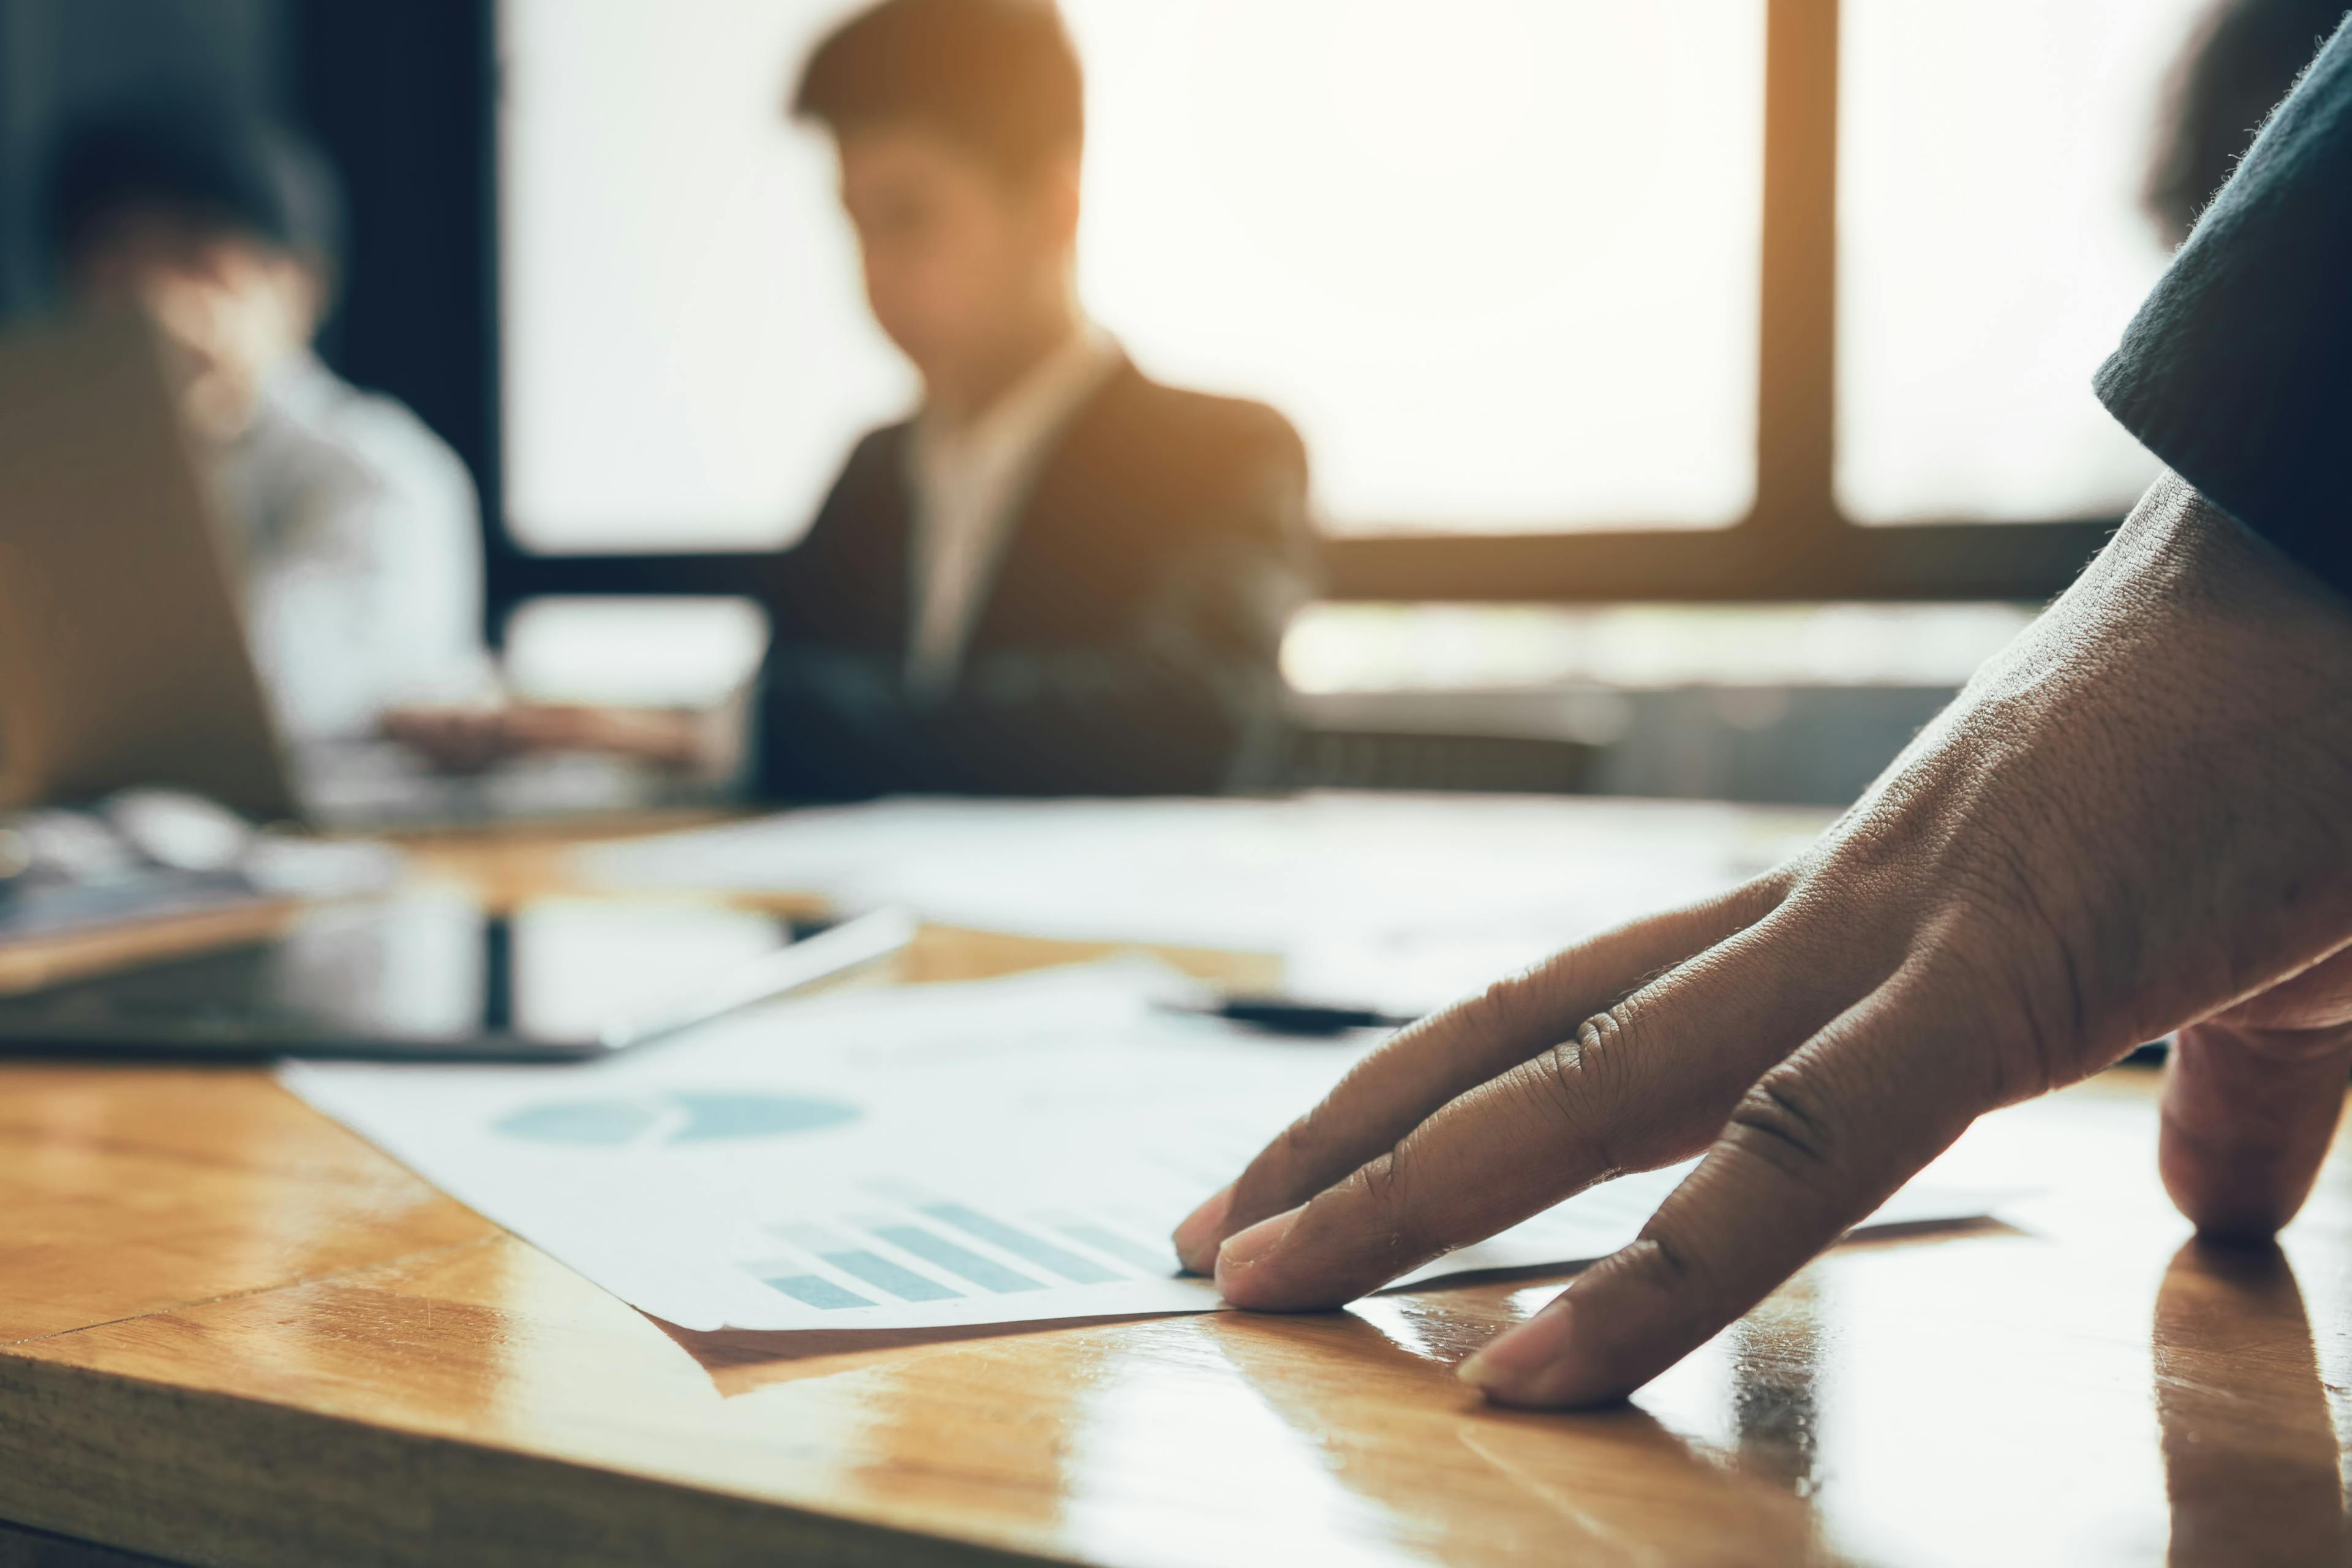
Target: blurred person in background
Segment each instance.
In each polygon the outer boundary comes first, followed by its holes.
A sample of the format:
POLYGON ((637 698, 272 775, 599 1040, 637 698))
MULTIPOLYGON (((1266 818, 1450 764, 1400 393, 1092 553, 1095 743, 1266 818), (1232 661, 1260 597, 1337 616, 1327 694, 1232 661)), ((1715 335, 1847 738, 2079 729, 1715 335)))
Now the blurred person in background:
POLYGON ((2324 40, 2336 31, 2352 7, 2346 0, 2222 0, 2206 15, 2174 69, 2162 128, 2144 195, 2147 206, 2168 246, 2185 242, 2207 204, 2229 179, 2274 106, 2287 95, 2324 40))
POLYGON ((1304 451, 1289 424, 1265 406, 1176 390, 1146 379, 1083 310, 1075 284, 1085 118, 1080 65, 1057 13, 1045 0, 886 0, 827 37, 804 66, 793 111, 832 132, 875 317, 923 377, 918 415, 859 443, 805 541, 782 559, 771 594, 778 628, 760 707, 759 773, 772 795, 861 795, 892 789, 1072 794, 1215 791, 1276 712, 1280 636, 1298 596, 1307 482, 1304 451))
POLYGON ((351 387, 320 361, 310 345, 337 287, 341 201, 321 157, 289 132, 227 107, 187 100, 108 112, 68 129, 51 156, 44 195, 47 230, 62 288, 76 306, 142 310, 159 331, 188 426, 225 502, 257 665, 286 734, 297 743, 368 735, 398 704, 469 697, 484 684, 482 560, 476 497, 468 472, 446 445, 402 404, 351 387))
MULTIPOLYGON (((1279 722, 1279 639, 1302 591, 1307 472, 1302 445, 1285 418, 1264 405, 1165 387, 1145 377, 1085 311, 1075 287, 1085 117, 1081 65, 1049 0, 887 0, 850 19, 813 51, 792 99, 793 114, 832 133, 873 314, 922 377, 920 409, 858 442, 803 541, 777 558, 764 592, 776 632, 751 707, 749 771, 756 792, 777 798, 853 798, 896 792, 1065 795, 1213 792, 1248 770, 1279 722)), ((711 744, 709 728, 688 718, 510 708, 494 721, 459 713, 420 740, 446 752, 585 744, 684 763, 711 744)))

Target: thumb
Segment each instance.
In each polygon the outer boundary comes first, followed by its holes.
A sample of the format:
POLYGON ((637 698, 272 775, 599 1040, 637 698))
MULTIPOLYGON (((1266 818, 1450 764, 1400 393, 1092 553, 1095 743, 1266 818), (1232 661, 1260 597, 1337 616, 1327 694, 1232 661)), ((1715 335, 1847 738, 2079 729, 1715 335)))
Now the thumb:
POLYGON ((2265 1239, 2291 1219, 2309 1193, 2333 1139, 2352 1068, 2352 950, 2347 950, 2248 1004, 2180 1032, 2168 1067, 2162 1110, 2158 1167, 2174 1204, 2209 1237, 2265 1239))

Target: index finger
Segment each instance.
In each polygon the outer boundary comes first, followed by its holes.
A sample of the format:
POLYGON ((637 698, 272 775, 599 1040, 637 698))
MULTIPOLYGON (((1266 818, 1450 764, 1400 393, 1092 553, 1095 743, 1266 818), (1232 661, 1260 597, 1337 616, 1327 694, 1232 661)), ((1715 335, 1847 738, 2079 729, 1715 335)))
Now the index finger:
POLYGON ((1631 923, 1577 945, 1407 1027, 1350 1070, 1321 1102, 1276 1137, 1231 1185, 1204 1203, 1177 1228, 1174 1238, 1178 1257, 1195 1273, 1212 1272, 1222 1242, 1235 1232, 1299 1205, 1395 1144, 1441 1106, 1573 1036, 1578 1027, 1654 976, 1765 918, 1786 896, 1786 878, 1776 872, 1708 900, 1631 923))

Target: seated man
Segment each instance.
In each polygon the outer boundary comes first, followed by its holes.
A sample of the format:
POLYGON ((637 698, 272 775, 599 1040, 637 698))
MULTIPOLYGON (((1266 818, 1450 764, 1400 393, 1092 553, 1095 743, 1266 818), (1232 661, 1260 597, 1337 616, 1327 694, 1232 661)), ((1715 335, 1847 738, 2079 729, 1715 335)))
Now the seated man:
POLYGON ((51 163, 45 193, 47 230, 63 285, 77 303, 141 308, 155 322, 173 365, 189 426, 219 485, 243 573, 250 637, 261 677, 289 737, 299 742, 368 734, 395 704, 469 695, 483 680, 481 552, 472 480, 456 455, 404 406, 349 386, 316 359, 309 345, 333 292, 338 197, 325 165, 289 134, 225 110, 184 104, 100 119, 67 134, 51 163))
POLYGON ((1196 792, 1223 786, 1278 718, 1277 643, 1300 591, 1307 456, 1275 410, 1149 382, 1080 309, 1074 279, 1084 113, 1078 61, 1054 8, 1040 0, 887 0, 834 33, 808 59, 792 112, 832 131, 875 316, 922 375, 922 410, 859 441, 806 538, 778 561, 768 595, 777 625, 756 716, 755 776, 767 795, 843 798, 900 790, 1066 795, 1196 792))
MULTIPOLYGON (((782 799, 854 798, 894 792, 1055 794, 1198 793, 1252 776, 1279 726, 1279 637, 1304 588, 1305 456, 1294 430, 1271 408, 1164 387, 1141 374, 1079 306, 1074 280, 1084 116, 1080 64, 1048 0, 884 0, 824 39, 804 67, 793 112, 832 132, 873 312, 923 380, 921 409, 860 441, 802 543, 777 557, 762 589, 775 637, 751 705, 748 770, 756 793, 782 799)), ((530 749, 599 749, 684 768, 710 768, 730 746, 709 718, 686 714, 522 705, 402 713, 394 732, 453 766, 530 749)))
POLYGON ((832 132, 874 314, 923 378, 920 411, 861 440, 803 542, 779 558, 769 590, 776 638, 762 676, 753 750, 758 787, 776 797, 852 797, 894 791, 1056 794, 1214 791, 1243 769, 1278 716, 1277 642, 1300 590, 1306 459, 1290 426, 1268 407, 1164 387, 1143 376, 1079 306, 1074 281, 1083 119, 1081 69, 1055 9, 1042 0, 885 0, 828 37, 806 63, 793 110, 832 132))

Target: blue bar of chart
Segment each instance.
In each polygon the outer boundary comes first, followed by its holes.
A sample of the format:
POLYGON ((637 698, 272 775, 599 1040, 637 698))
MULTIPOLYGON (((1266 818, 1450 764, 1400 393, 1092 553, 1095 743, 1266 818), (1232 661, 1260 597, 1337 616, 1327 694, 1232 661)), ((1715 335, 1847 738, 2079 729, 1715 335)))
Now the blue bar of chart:
POLYGON ((1078 1284, 1107 1283, 1120 1278, 1118 1272, 961 1204, 944 1201, 923 1205, 925 1215, 1078 1284))
POLYGON ((955 1299, 963 1293, 868 1250, 847 1250, 820 1254, 827 1263, 902 1300, 916 1302, 955 1299))
POLYGON ((922 1227, 903 1223, 874 1226, 873 1234, 887 1243, 995 1294, 1043 1289, 1045 1284, 922 1227))
POLYGON ((1067 1237, 1099 1252, 1117 1257, 1153 1276, 1166 1277, 1177 1271, 1172 1251, 1155 1252, 1145 1245, 1099 1225, 1081 1219, 1066 1219, 1059 1222, 1059 1229, 1067 1237))
POLYGON ((811 1275, 768 1277, 764 1282, 779 1291, 809 1306, 822 1310, 835 1310, 871 1306, 872 1302, 820 1276, 811 1275))
POLYGON ((1111 1219, 1075 1211, 1040 1211, 1017 1223, 974 1205, 896 1185, 876 1189, 891 1206, 812 1221, 782 1221, 762 1227, 795 1250, 796 1261, 757 1261, 743 1265, 750 1273, 798 1302, 824 1310, 948 1302, 978 1296, 1043 1292, 1174 1279, 1181 1273, 1171 1250, 1155 1247, 1111 1219))
POLYGON ((908 1302, 926 1302, 959 1298, 963 1292, 852 1241, 828 1227, 817 1226, 778 1226, 776 1234, 843 1273, 908 1302))

